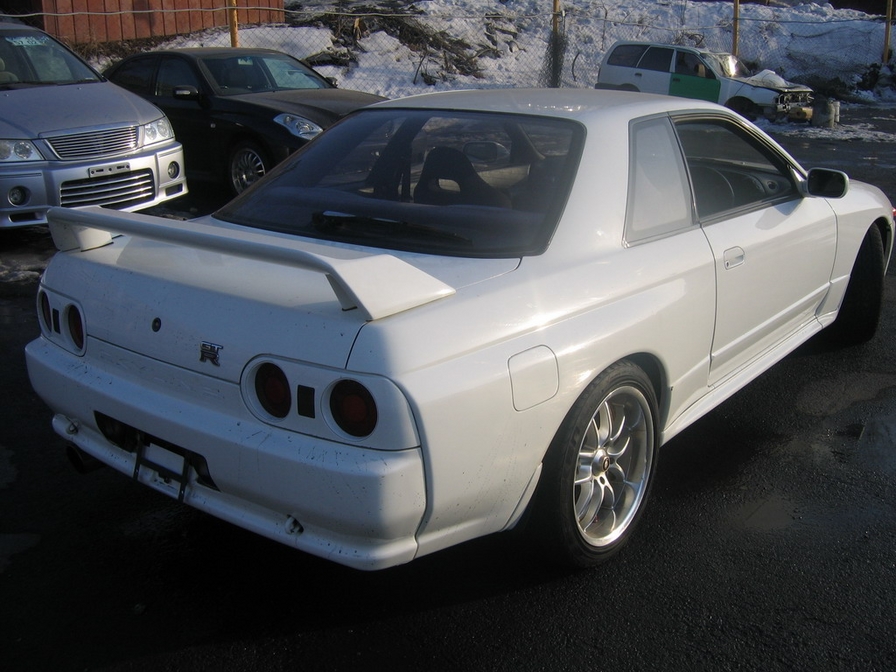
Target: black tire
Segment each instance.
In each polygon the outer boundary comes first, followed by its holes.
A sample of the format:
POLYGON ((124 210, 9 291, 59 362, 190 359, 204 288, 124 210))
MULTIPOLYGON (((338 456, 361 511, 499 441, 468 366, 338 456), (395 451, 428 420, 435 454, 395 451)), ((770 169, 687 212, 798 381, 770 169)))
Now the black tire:
POLYGON ((726 107, 736 112, 745 118, 751 121, 755 121, 759 115, 759 109, 757 105, 748 99, 744 98, 733 98, 726 103, 726 107))
POLYGON ((251 141, 241 141, 234 146, 230 153, 228 163, 228 183, 234 194, 239 194, 264 176, 271 166, 271 162, 266 153, 259 145, 251 141))
POLYGON ((872 225, 867 232, 857 254, 846 291, 836 320, 826 331, 832 342, 844 346, 858 345, 866 342, 873 338, 878 329, 882 305, 885 264, 883 242, 880 230, 876 225, 872 225))
POLYGON ((585 390, 564 421, 548 450, 527 531, 551 560, 573 567, 590 567, 607 560, 625 545, 640 517, 650 489, 657 460, 656 399, 650 380, 638 366, 624 360, 607 369, 585 390))

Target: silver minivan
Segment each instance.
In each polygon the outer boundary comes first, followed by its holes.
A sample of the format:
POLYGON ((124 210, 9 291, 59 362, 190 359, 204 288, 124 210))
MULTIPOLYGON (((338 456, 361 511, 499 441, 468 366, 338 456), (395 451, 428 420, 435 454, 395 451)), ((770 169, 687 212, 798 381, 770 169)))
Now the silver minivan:
POLYGON ((182 150, 165 115, 152 104, 106 80, 61 43, 40 30, 0 18, 0 229, 46 223, 46 211, 53 206, 81 207, 100 206, 129 211, 146 208, 187 193, 182 150))

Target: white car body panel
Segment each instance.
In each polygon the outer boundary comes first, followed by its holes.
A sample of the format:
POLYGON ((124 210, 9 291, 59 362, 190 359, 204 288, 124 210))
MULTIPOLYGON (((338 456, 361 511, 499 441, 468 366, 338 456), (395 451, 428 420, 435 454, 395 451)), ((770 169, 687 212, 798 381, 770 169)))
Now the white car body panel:
POLYGON ((710 380, 712 384, 732 373, 787 334, 815 319, 817 307, 828 290, 836 247, 836 221, 828 204, 820 199, 802 199, 771 208, 755 211, 703 227, 716 256, 718 298, 710 380))
POLYGON ((52 314, 63 319, 72 304, 84 314, 87 338, 83 349, 42 317, 45 333, 26 348, 31 384, 55 412, 54 428, 78 449, 188 504, 294 547, 362 569, 384 568, 516 524, 537 485, 547 447, 576 400, 595 377, 621 359, 631 359, 650 371, 659 396, 659 444, 669 439, 834 319, 863 234, 875 220, 892 234, 892 214, 879 190, 855 183, 833 208, 828 200, 807 196, 642 243, 624 244, 630 121, 678 111, 742 120, 716 106, 683 99, 592 91, 477 91, 434 94, 385 103, 376 108, 489 110, 566 117, 585 125, 588 132, 576 179, 550 243, 544 253, 504 258, 449 257, 318 241, 208 219, 184 223, 119 213, 50 211, 53 231, 63 249, 46 270, 40 290, 52 314), (158 460, 197 467, 201 455, 218 489, 206 488, 198 477, 179 485, 103 437, 99 412, 152 435, 150 451, 158 460), (322 397, 346 376, 363 382, 378 400, 379 422, 367 437, 350 436, 337 427, 322 397), (253 373, 270 362, 314 393, 314 412, 272 418, 253 398, 253 373), (217 344, 215 361, 205 361, 199 344, 217 344), (181 461, 162 449, 169 443, 188 451, 181 461))

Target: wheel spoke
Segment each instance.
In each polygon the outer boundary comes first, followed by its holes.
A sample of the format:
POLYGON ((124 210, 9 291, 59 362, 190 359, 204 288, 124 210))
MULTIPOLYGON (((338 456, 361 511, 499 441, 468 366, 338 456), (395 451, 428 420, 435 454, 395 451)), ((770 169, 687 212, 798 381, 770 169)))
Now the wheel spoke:
POLYGON ((597 480, 603 493, 601 508, 603 510, 611 510, 615 509, 617 502, 616 493, 612 483, 604 474, 597 480))
POLYGON ((598 439, 598 445, 605 446, 611 440, 610 435, 612 424, 612 412, 608 402, 605 400, 600 406, 592 419, 591 424, 595 426, 598 439))
POLYGON ((579 495, 576 504, 576 515, 578 520, 581 525, 587 528, 593 520, 601 502, 601 490, 596 486, 595 481, 592 479, 581 485, 578 491, 579 495))

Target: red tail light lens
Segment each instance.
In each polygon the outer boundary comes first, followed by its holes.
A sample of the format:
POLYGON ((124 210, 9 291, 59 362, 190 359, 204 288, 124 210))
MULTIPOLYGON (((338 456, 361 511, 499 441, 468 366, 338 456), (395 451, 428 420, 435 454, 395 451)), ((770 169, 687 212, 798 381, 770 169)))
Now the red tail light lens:
POLYGON ((368 389, 356 381, 344 380, 336 384, 330 395, 330 408, 333 418, 340 428, 348 434, 357 437, 365 437, 371 434, 375 428, 378 417, 376 404, 368 389))
POLYGON ((39 307, 44 326, 49 331, 53 330, 52 314, 48 295, 44 292, 40 292, 39 297, 39 307))
POLYGON ((84 349, 85 339, 85 335, 83 321, 80 311, 76 306, 70 305, 66 310, 66 319, 69 335, 75 347, 79 350, 84 349))
POLYGON ((265 363, 257 368, 255 375, 255 390, 257 398, 264 410, 272 416, 278 418, 284 418, 289 414, 292 404, 290 386, 285 374, 279 367, 271 363, 265 363))

